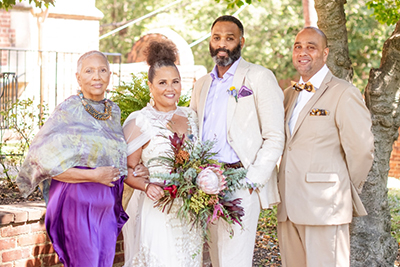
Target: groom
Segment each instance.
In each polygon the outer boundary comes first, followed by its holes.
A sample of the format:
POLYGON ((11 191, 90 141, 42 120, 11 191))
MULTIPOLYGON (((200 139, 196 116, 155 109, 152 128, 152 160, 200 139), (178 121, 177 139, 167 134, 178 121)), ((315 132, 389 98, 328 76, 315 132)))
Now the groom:
POLYGON ((284 122, 283 93, 279 86, 273 73, 264 67, 247 62, 241 58, 241 50, 245 43, 243 25, 237 18, 230 16, 221 16, 214 21, 211 28, 210 53, 216 65, 212 72, 198 80, 195 84, 191 100, 191 107, 197 112, 199 119, 200 137, 204 140, 217 140, 213 152, 218 152, 217 159, 228 167, 233 168, 245 167, 248 171, 246 180, 247 188, 236 190, 231 199, 242 198, 241 206, 245 209, 245 215, 242 219, 243 229, 237 225, 233 225, 234 237, 230 238, 227 223, 221 220, 210 226, 210 253, 213 267, 251 267, 258 219, 261 208, 268 208, 280 201, 277 189, 276 171, 275 166, 282 153, 284 144, 284 122))

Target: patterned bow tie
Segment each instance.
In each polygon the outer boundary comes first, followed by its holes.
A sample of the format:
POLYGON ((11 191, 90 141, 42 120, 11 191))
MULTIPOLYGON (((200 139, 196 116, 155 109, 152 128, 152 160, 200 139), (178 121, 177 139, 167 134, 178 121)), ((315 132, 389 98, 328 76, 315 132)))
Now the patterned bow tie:
POLYGON ((292 86, 294 90, 299 91, 305 90, 309 92, 315 93, 315 90, 313 85, 309 82, 308 82, 304 84, 300 84, 296 82, 292 81, 292 86))

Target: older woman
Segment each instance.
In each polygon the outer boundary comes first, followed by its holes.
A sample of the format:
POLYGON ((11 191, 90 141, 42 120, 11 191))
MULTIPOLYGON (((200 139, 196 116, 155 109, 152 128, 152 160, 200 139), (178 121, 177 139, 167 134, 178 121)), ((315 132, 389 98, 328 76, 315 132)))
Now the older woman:
POLYGON ((112 266, 115 252, 116 239, 123 225, 128 218, 121 205, 121 200, 124 178, 127 172, 126 151, 126 145, 120 123, 120 110, 116 104, 103 97, 110 80, 109 64, 105 55, 98 51, 90 51, 81 56, 78 62, 76 77, 81 89, 78 94, 70 97, 59 105, 36 136, 31 145, 29 152, 18 176, 17 181, 20 190, 26 197, 40 183, 44 184, 43 192, 48 201, 45 225, 55 250, 64 266, 108 266, 112 266))

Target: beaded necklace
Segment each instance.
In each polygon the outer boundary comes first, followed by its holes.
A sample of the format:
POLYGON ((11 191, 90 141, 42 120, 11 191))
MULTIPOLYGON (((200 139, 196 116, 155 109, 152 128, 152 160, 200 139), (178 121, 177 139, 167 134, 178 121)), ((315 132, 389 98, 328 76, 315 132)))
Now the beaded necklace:
POLYGON ((112 107, 111 107, 106 98, 104 103, 105 105, 105 109, 104 113, 99 112, 94 108, 84 99, 82 91, 78 90, 78 94, 85 109, 91 116, 98 120, 107 120, 111 115, 112 107))

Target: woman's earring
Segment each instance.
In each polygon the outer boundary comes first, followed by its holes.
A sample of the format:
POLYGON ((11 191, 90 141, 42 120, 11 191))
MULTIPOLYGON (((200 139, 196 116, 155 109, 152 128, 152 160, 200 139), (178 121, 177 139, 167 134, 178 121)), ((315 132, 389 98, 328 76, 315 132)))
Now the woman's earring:
POLYGON ((154 98, 152 93, 150 93, 150 104, 153 108, 155 105, 154 98))

